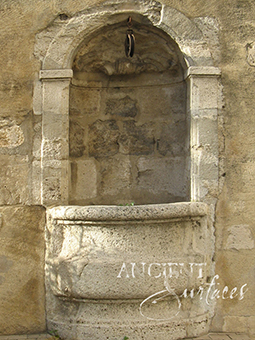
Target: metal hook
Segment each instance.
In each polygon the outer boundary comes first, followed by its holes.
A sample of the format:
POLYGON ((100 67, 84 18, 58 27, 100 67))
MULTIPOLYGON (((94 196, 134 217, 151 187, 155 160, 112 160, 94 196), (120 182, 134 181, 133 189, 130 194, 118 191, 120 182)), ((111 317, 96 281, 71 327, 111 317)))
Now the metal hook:
POLYGON ((127 57, 133 57, 134 53, 135 42, 135 38, 133 32, 132 28, 131 30, 132 24, 132 19, 130 15, 127 20, 127 24, 128 28, 126 35, 125 46, 125 52, 127 57))

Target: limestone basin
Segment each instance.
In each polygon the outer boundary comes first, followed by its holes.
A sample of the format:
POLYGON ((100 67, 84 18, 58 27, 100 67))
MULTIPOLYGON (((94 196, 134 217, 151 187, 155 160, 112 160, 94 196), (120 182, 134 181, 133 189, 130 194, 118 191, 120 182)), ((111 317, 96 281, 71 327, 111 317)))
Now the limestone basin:
POLYGON ((193 202, 132 206, 59 206, 47 209, 46 238, 46 286, 47 324, 49 330, 57 330, 62 339, 122 339, 125 335, 132 339, 176 339, 200 335, 208 331, 210 320, 213 314, 213 302, 209 304, 206 295, 207 283, 213 275, 214 271, 212 260, 214 245, 213 231, 208 218, 208 207, 205 203, 193 202))

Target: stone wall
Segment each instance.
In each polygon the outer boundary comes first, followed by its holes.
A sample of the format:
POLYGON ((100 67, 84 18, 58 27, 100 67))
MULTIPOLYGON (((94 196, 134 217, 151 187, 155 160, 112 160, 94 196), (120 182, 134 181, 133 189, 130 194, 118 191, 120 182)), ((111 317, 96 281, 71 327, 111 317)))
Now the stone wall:
POLYGON ((0 334, 33 333, 45 331, 45 311, 44 274, 44 237, 45 211, 43 207, 37 206, 23 206, 2 206, 0 209, 0 216, 1 220, 0 227, 0 302, 0 334))
MULTIPOLYGON (((1 173, 0 200, 2 217, 0 231, 1 238, 0 257, 0 334, 30 333, 43 331, 45 327, 44 298, 44 265, 43 261, 44 243, 43 231, 44 209, 37 206, 41 201, 41 128, 40 103, 36 102, 33 107, 33 94, 36 95, 39 71, 41 67, 41 63, 34 53, 36 36, 40 36, 40 32, 46 29, 50 42, 52 29, 74 14, 96 4, 100 5, 101 1, 27 1, 19 2, 11 0, 1 2, 0 60, 2 71, 0 75, 0 96, 1 100, 0 121, 0 147, 1 173)), ((208 42, 214 65, 221 68, 224 101, 219 119, 220 194, 217 198, 216 222, 215 226, 216 246, 215 258, 216 272, 220 278, 221 289, 227 286, 231 289, 247 283, 248 290, 243 300, 226 299, 218 298, 216 306, 216 314, 210 330, 225 331, 248 331, 251 336, 255 332, 254 295, 255 288, 254 277, 254 234, 254 180, 255 165, 254 160, 255 148, 253 128, 255 124, 253 112, 255 104, 254 93, 254 46, 255 36, 254 23, 255 5, 253 0, 219 0, 215 1, 203 0, 165 0, 161 2, 184 14, 203 31, 204 39, 208 42)), ((79 157, 84 152, 83 131, 80 129, 73 152, 74 157, 79 157)), ((86 170, 86 165, 77 166, 81 172, 86 170)), ((77 129, 78 122, 74 121, 70 128, 77 129)), ((76 159, 72 168, 75 174, 75 162, 81 164, 76 159)), ((108 109, 113 104, 108 101, 108 109)), ((146 167, 145 162, 141 166, 146 167)))

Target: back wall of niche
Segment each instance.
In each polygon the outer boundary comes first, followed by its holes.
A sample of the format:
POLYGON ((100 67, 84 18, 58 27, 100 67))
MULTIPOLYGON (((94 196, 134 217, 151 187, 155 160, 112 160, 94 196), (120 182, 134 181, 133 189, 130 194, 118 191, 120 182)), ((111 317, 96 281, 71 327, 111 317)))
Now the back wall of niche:
POLYGON ((175 43, 160 30, 134 22, 133 27, 135 38, 135 55, 131 58, 126 57, 124 44, 127 27, 123 24, 109 26, 95 34, 80 45, 73 63, 74 76, 70 88, 70 107, 69 154, 71 171, 70 196, 70 204, 86 205, 103 204, 145 204, 190 201, 190 164, 189 141, 189 123, 186 113, 186 85, 183 74, 182 61, 175 43))

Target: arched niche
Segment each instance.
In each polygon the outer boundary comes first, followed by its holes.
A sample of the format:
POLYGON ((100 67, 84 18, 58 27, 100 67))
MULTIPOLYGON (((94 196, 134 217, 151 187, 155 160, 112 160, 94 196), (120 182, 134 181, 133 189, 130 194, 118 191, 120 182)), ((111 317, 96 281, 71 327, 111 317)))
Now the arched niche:
MULTIPOLYGON (((178 181, 188 182, 189 188, 180 187, 176 189, 180 194, 154 199, 150 202, 190 200, 191 201, 203 201, 213 203, 217 194, 218 174, 217 119, 220 93, 218 80, 220 75, 220 69, 214 67, 210 52, 202 33, 194 23, 178 11, 167 6, 163 6, 159 2, 133 1, 128 4, 123 0, 116 3, 107 2, 99 6, 80 13, 63 21, 57 19, 52 27, 38 34, 35 54, 42 60, 42 69, 39 76, 40 81, 35 89, 35 107, 41 107, 42 119, 41 178, 41 203, 46 206, 54 204, 85 203, 94 203, 92 199, 82 197, 76 200, 74 192, 76 189, 72 188, 72 173, 69 156, 69 111, 72 122, 72 106, 70 109, 70 92, 72 94, 72 86, 79 81, 73 71, 73 63, 80 50, 83 42, 93 40, 100 36, 100 32, 111 32, 111 27, 119 28, 121 36, 125 29, 122 25, 130 14, 138 26, 149 31, 152 35, 164 40, 166 36, 177 47, 179 61, 183 71, 182 83, 185 79, 186 115, 185 128, 189 128, 183 141, 185 151, 181 157, 185 162, 183 178, 178 181)), ((129 95, 122 97, 123 101, 132 99, 129 95)), ((105 66, 105 72, 109 75, 112 71, 105 66)), ((158 147, 156 139, 161 139, 154 137, 154 148, 158 147)), ((111 103, 109 99, 105 107, 110 107, 111 103)), ((75 172, 75 162, 73 162, 73 175, 75 172)), ((142 167, 146 171, 146 160, 142 167)), ((172 81, 168 76, 167 85, 172 81)), ((140 135, 138 128, 136 133, 140 135)))
POLYGON ((69 196, 69 203, 83 205, 106 204, 125 204, 133 202, 137 204, 166 203, 190 200, 189 184, 190 180, 189 125, 186 112, 186 86, 183 67, 184 61, 176 43, 165 33, 151 25, 142 25, 142 19, 136 16, 140 22, 136 21, 132 17, 132 26, 135 36, 135 55, 131 58, 126 58, 124 44, 127 29, 126 20, 103 28, 81 43, 74 59, 72 67, 73 75, 70 86, 69 113, 69 156, 71 168, 71 176, 69 196))

